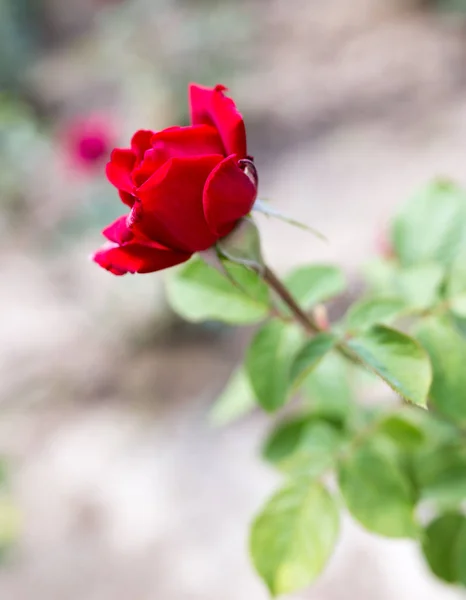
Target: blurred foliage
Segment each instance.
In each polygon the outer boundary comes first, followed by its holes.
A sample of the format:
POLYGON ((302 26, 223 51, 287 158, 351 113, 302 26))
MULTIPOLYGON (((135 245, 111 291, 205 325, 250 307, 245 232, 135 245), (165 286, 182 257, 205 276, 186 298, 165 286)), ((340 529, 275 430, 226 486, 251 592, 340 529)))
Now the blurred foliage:
POLYGON ((454 12, 466 12, 466 0, 429 0, 429 3, 433 5, 436 8, 441 11, 454 12))
POLYGON ((0 561, 8 556, 14 545, 17 540, 20 528, 20 517, 19 512, 12 498, 10 476, 9 470, 6 459, 0 457, 0 561))
POLYGON ((24 71, 32 59, 42 40, 41 30, 42 20, 41 3, 34 0, 0 0, 0 89, 6 87, 16 89, 23 81, 24 71))

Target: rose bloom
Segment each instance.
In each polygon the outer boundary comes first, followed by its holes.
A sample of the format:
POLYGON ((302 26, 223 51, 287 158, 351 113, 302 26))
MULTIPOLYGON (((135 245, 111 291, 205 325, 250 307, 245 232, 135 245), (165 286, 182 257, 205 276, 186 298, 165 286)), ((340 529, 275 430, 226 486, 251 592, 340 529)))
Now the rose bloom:
POLYGON ((128 273, 149 273, 170 267, 188 260, 194 253, 208 249, 234 229, 239 219, 250 213, 257 194, 255 178, 247 175, 253 162, 247 155, 244 121, 233 101, 224 94, 226 87, 219 85, 212 89, 193 84, 189 87, 191 126, 173 127, 157 132, 142 129, 134 134, 130 148, 113 150, 106 171, 108 180, 117 188, 121 199, 130 209, 129 214, 119 218, 102 232, 109 242, 94 254, 93 260, 116 276, 128 273))
POLYGON ((93 115, 79 117, 67 124, 62 134, 66 157, 71 167, 83 171, 87 171, 101 168, 103 164, 108 159, 115 137, 113 130, 109 122, 101 116, 93 115))

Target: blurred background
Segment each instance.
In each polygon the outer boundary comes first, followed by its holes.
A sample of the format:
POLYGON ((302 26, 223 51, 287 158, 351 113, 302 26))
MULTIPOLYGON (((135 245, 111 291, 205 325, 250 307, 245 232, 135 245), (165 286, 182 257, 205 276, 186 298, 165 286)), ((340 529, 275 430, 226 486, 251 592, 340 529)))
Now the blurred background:
MULTIPOLYGON (((18 527, 18 540, 0 565, 0 598, 7 600, 265 600, 267 594, 247 559, 247 530, 252 516, 279 480, 258 458, 259 443, 270 422, 259 413, 221 430, 210 427, 207 413, 239 357, 249 334, 212 326, 191 326, 179 322, 166 306, 162 275, 115 278, 86 259, 101 244, 100 229, 124 211, 113 188, 103 178, 103 167, 113 145, 127 145, 131 133, 138 128, 158 129, 187 122, 187 82, 227 85, 246 119, 250 151, 259 167, 262 197, 326 234, 329 245, 280 222, 260 221, 266 257, 279 272, 299 263, 322 261, 342 264, 357 288, 357 267, 377 252, 377 243, 392 212, 407 196, 434 176, 448 176, 466 184, 466 2, 459 0, 222 0, 0 0, 0 450, 9 471, 9 492, 19 513, 5 520, 3 535, 9 537, 18 527)), ((327 571, 314 587, 295 598, 341 600, 353 595, 362 599, 459 598, 459 593, 432 580, 412 544, 375 538, 347 520, 340 545, 327 571)))

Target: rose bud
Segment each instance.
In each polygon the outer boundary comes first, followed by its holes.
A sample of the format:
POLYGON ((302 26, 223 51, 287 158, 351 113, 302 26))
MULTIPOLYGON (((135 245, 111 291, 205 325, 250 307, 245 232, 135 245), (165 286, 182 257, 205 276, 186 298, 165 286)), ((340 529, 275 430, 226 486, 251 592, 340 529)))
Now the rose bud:
POLYGON ((247 155, 245 125, 233 101, 224 94, 226 88, 220 85, 212 89, 192 84, 189 91, 191 126, 173 127, 157 132, 141 130, 134 134, 130 148, 113 150, 106 170, 107 178, 118 189, 121 200, 130 208, 130 213, 117 219, 102 232, 109 242, 94 254, 93 259, 101 266, 116 275, 128 273, 149 273, 170 267, 188 260, 194 253, 206 250, 233 231, 239 220, 250 212, 257 194, 256 179, 246 172, 245 164, 251 170, 251 159, 247 155))
POLYGON ((102 117, 93 115, 90 116, 78 118, 68 124, 63 131, 63 143, 68 162, 74 169, 87 171, 99 169, 106 160, 107 160, 114 142, 115 136, 110 123, 102 117))

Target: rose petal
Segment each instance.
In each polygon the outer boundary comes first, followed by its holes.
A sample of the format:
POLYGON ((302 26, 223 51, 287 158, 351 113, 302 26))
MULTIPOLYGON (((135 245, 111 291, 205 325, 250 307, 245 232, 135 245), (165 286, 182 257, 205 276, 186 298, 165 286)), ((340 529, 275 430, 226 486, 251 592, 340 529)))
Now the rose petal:
POLYGON ((132 150, 126 149, 116 149, 112 152, 110 161, 106 167, 106 174, 109 181, 118 189, 127 192, 131 194, 134 190, 134 185, 131 178, 131 174, 136 162, 136 157, 132 150))
POLYGON ((154 134, 154 132, 150 130, 138 130, 133 136, 131 140, 131 148, 134 153, 139 161, 143 159, 146 151, 151 148, 151 139, 154 134))
POLYGON ((238 166, 236 156, 232 155, 226 158, 214 168, 207 179, 204 191, 203 201, 205 218, 210 228, 218 237, 222 237, 230 232, 238 220, 249 213, 254 203, 257 193, 257 189, 250 179, 238 166))
POLYGON ((127 273, 148 273, 164 269, 186 261, 190 258, 191 254, 170 250, 154 244, 148 245, 137 242, 126 244, 122 246, 109 243, 96 252, 92 257, 95 262, 105 269, 116 275, 123 275, 127 273))
POLYGON ((146 151, 142 162, 133 170, 132 180, 135 185, 140 187, 166 162, 172 157, 194 156, 209 154, 223 154, 223 146, 217 131, 214 127, 205 125, 178 127, 172 127, 154 134, 151 139, 152 147, 146 151))
POLYGON ((136 199, 134 195, 130 193, 120 190, 119 189, 119 194, 120 198, 124 204, 131 208, 133 206, 136 199))
POLYGON ((157 149, 151 148, 145 152, 144 158, 140 165, 133 170, 132 176, 132 180, 135 186, 140 187, 167 161, 164 151, 157 149))
POLYGON ((237 154, 239 158, 245 158, 247 155, 246 136, 245 126, 242 116, 237 109, 234 101, 224 95, 225 87, 219 84, 214 88, 208 88, 195 84, 191 84, 189 88, 189 94, 191 114, 191 119, 193 124, 201 124, 214 125, 217 129, 222 140, 227 155, 233 154, 237 154))
POLYGON ((206 155, 197 157, 172 158, 166 163, 148 180, 137 190, 137 195, 141 202, 137 221, 134 226, 135 230, 140 231, 151 239, 156 240, 168 247, 193 252, 206 249, 215 243, 216 237, 206 223, 203 206, 203 192, 206 181, 213 168, 222 161, 222 155, 206 155))
POLYGON ((129 229, 127 223, 128 217, 125 215, 118 218, 112 223, 103 230, 102 233, 109 241, 119 244, 123 244, 130 241, 134 237, 134 233, 129 229))
POLYGON ((156 133, 152 138, 152 144, 154 148, 159 149, 164 152, 167 160, 174 157, 191 156, 210 154, 223 154, 223 145, 216 128, 211 125, 197 125, 184 127, 172 128, 156 133))

